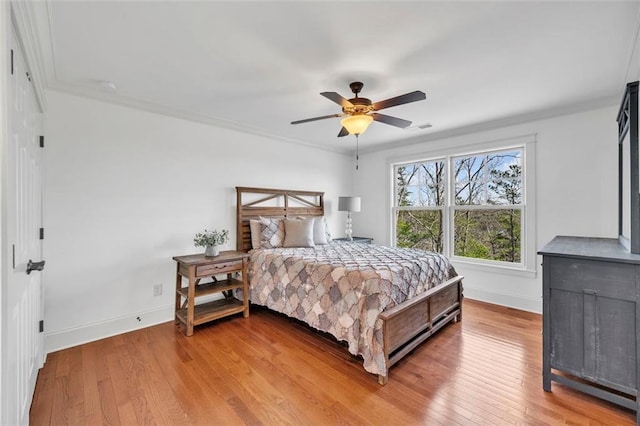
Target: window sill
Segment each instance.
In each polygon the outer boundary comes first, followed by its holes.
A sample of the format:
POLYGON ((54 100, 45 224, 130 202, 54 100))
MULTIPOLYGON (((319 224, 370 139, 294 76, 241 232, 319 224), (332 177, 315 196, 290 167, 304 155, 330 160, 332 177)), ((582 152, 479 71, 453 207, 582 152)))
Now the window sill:
POLYGON ((537 275, 537 271, 534 269, 527 269, 522 267, 501 265, 495 265, 470 261, 465 259, 457 258, 451 258, 451 261, 454 267, 460 266, 460 269, 471 270, 490 273, 496 273, 515 276, 523 278, 535 279, 537 275))

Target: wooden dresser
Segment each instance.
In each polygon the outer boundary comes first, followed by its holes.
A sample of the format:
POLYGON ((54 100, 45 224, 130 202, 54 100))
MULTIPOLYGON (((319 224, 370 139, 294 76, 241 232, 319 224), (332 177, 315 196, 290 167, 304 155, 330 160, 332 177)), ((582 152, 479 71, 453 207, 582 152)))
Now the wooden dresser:
POLYGON ((558 236, 538 252, 543 256, 543 389, 551 392, 551 382, 554 381, 631 409, 638 411, 637 392, 640 382, 638 375, 640 365, 638 333, 640 329, 640 255, 631 254, 614 239, 558 236))

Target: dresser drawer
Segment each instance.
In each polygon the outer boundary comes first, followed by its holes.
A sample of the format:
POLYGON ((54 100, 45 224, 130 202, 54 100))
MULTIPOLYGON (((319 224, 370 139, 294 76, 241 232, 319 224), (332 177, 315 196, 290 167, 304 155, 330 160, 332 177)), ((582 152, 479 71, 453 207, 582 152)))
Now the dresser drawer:
POLYGON ((548 284, 549 288, 575 292, 597 294, 598 296, 629 300, 635 300, 637 291, 635 282, 636 266, 631 264, 559 257, 545 256, 544 267, 548 268, 550 279, 548 284))
POLYGON ((195 277, 204 277, 213 275, 218 274, 242 271, 242 260, 235 260, 233 261, 223 262, 210 264, 206 265, 197 265, 195 277))

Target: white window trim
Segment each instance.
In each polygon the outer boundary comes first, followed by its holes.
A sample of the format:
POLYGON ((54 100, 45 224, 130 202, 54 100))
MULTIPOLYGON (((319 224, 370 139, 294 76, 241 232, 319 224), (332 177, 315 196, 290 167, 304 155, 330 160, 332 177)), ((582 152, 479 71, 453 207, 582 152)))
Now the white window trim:
MULTIPOLYGON (((522 204, 524 231, 521 236, 522 240, 521 264, 515 264, 507 262, 492 261, 449 255, 454 265, 458 264, 466 269, 503 273, 530 278, 535 278, 537 269, 536 238, 536 172, 535 163, 537 134, 529 134, 474 144, 456 144, 443 148, 395 157, 387 158, 387 165, 390 175, 387 188, 389 212, 389 232, 390 244, 395 246, 396 237, 395 208, 395 167, 399 165, 439 160, 468 155, 475 155, 498 150, 522 149, 525 174, 523 181, 524 195, 522 204)), ((445 193, 446 205, 443 209, 443 226, 450 228, 453 212, 449 202, 451 184, 447 186, 445 193)), ((451 237, 443 239, 444 253, 451 253, 451 237)), ((450 161, 445 161, 446 172, 450 182, 450 161)), ((508 208, 507 204, 501 208, 508 208)))

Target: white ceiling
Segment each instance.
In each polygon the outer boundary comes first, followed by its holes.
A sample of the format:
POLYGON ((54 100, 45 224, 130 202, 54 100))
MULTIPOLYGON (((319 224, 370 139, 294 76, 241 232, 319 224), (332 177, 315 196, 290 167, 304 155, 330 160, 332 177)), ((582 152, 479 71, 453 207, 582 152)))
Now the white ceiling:
POLYGON ((629 74, 638 33, 640 2, 476 2, 370 2, 178 1, 47 1, 34 3, 33 8, 48 87, 182 117, 335 150, 353 150, 354 137, 336 138, 340 126, 338 118, 291 126, 290 121, 340 112, 340 107, 318 93, 332 90, 350 99, 349 82, 359 80, 365 83, 361 95, 377 101, 416 90, 425 91, 428 100, 387 109, 383 113, 410 120, 417 126, 430 123, 432 128, 405 130, 375 122, 360 138, 360 148, 371 149, 400 141, 408 142, 494 123, 517 120, 617 103, 629 74), (114 91, 101 87, 99 81, 112 81, 118 88, 114 91))

